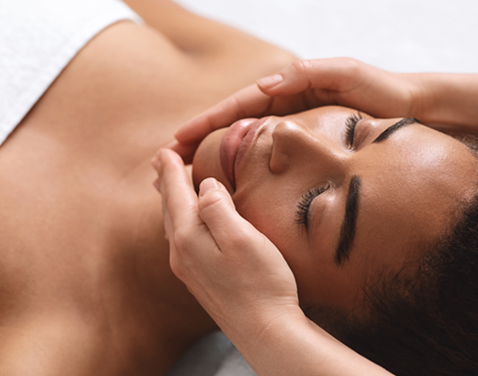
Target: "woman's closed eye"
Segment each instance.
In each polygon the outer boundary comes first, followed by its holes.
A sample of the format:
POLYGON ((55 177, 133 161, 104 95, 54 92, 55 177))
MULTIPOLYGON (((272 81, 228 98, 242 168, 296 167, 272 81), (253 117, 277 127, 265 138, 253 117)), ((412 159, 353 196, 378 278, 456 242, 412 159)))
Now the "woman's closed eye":
MULTIPOLYGON (((297 205, 296 216, 296 223, 303 226, 308 230, 308 225, 309 209, 314 199, 318 196, 326 191, 330 187, 326 186, 324 187, 316 187, 309 190, 304 194, 303 194, 301 199, 297 205)), ((354 140, 355 130, 358 123, 363 118, 360 112, 352 114, 346 119, 345 126, 346 131, 345 134, 345 141, 347 145, 351 150, 355 149, 354 144, 354 140)))
POLYGON ((355 149, 354 145, 354 141, 355 129, 359 121, 363 119, 362 115, 360 113, 356 113, 349 116, 346 121, 345 126, 346 124, 345 140, 346 144, 351 150, 355 149))
POLYGON ((295 222, 300 225, 303 225, 308 231, 308 221, 309 209, 314 199, 328 189, 328 185, 324 187, 316 187, 311 189, 301 196, 302 197, 297 206, 296 214, 296 218, 295 222))

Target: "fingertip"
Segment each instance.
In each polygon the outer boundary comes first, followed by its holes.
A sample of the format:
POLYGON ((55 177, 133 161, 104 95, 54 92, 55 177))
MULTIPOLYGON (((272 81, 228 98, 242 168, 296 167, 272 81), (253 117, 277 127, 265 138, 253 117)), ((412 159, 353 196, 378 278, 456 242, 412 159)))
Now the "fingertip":
POLYGON ((161 148, 157 151, 155 159, 157 160, 157 161, 156 165, 160 168, 157 168, 158 173, 160 173, 161 167, 164 163, 164 157, 163 148, 161 148))
POLYGON ((173 150, 166 148, 161 148, 158 152, 158 158, 160 163, 163 163, 168 160, 179 161, 179 159, 182 163, 182 160, 178 153, 173 150))
POLYGON ((236 209, 230 193, 224 185, 219 181, 212 177, 206 179, 201 182, 199 189, 199 197, 198 206, 200 213, 204 213, 204 210, 213 206, 217 208, 222 208, 220 213, 224 213, 230 209, 228 208, 236 209))
POLYGON ((192 144, 197 142, 197 135, 195 131, 207 118, 207 115, 201 114, 188 121, 177 130, 174 136, 181 144, 186 145, 192 144))
POLYGON ((200 197, 204 196, 208 193, 212 191, 220 189, 219 188, 218 181, 214 178, 210 177, 205 179, 200 183, 199 192, 200 197))
POLYGON ((184 169, 184 163, 181 157, 174 151, 169 149, 162 148, 158 150, 156 158, 157 162, 155 166, 157 173, 160 179, 164 179, 165 175, 171 174, 171 172, 176 171, 173 173, 176 173, 182 169, 184 169))
POLYGON ((309 60, 297 60, 284 69, 280 73, 258 80, 257 83, 259 87, 265 94, 272 95, 288 95, 295 94, 307 89, 311 85, 309 75, 311 71, 313 71, 309 60))
POLYGON ((175 153, 180 155, 182 157, 183 146, 177 141, 175 140, 163 146, 162 149, 174 151, 175 153))
POLYGON ((218 191, 227 195, 227 197, 231 199, 232 202, 231 194, 224 184, 212 177, 210 177, 205 179, 200 183, 199 190, 199 196, 202 197, 208 193, 214 191, 218 191))
POLYGON ((260 79, 256 81, 257 85, 259 86, 261 90, 269 90, 277 86, 281 83, 282 83, 284 79, 283 75, 279 74, 273 74, 275 75, 268 76, 260 79))
POLYGON ((151 164, 155 170, 158 170, 160 166, 160 164, 159 160, 157 156, 156 156, 151 159, 151 164))
POLYGON ((217 180, 217 183, 219 187, 219 189, 225 192, 230 196, 231 194, 224 184, 221 182, 217 180))
POLYGON ((186 142, 188 138, 187 137, 189 128, 194 125, 194 120, 196 119, 193 119, 187 122, 178 129, 174 134, 174 138, 180 142, 180 143, 184 143, 186 142))
POLYGON ((159 162, 161 162, 162 156, 163 152, 162 154, 163 148, 160 148, 156 153, 156 158, 157 158, 159 162))
POLYGON ((185 164, 190 164, 192 161, 193 157, 198 145, 196 144, 185 145, 178 142, 178 143, 174 144, 170 149, 177 153, 179 155, 180 155, 183 160, 185 164))

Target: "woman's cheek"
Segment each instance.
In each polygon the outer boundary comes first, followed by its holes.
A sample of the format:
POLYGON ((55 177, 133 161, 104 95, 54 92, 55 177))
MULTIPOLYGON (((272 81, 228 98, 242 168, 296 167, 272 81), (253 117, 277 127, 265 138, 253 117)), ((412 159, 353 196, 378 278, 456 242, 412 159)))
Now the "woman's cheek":
POLYGON ((225 128, 213 132, 206 137, 199 146, 194 156, 192 164, 193 168, 192 177, 194 185, 197 191, 201 181, 208 177, 214 177, 228 188, 229 184, 222 169, 221 164, 219 151, 222 138, 227 129, 225 128))
POLYGON ((283 201, 278 198, 279 191, 266 188, 268 184, 262 184, 261 186, 247 190, 251 193, 245 194, 245 191, 238 192, 232 196, 238 213, 251 223, 255 228, 265 235, 277 246, 285 240, 295 239, 296 235, 294 232, 296 223, 294 223, 295 207, 292 203, 283 201))

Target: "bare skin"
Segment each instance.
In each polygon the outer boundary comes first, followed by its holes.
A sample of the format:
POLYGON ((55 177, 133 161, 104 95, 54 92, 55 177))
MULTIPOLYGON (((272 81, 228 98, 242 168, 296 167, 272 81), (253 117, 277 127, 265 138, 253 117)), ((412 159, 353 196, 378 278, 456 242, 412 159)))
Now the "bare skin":
POLYGON ((477 167, 476 159, 465 145, 449 136, 420 124, 413 119, 376 119, 364 114, 357 120, 352 141, 346 139, 347 125, 356 110, 341 107, 327 106, 284 117, 266 117, 246 136, 252 136, 241 145, 235 160, 235 187, 232 187, 221 166, 220 148, 226 129, 214 131, 200 144, 193 162, 193 176, 196 186, 207 177, 215 177, 228 189, 238 212, 276 245, 287 261, 295 276, 302 306, 318 306, 335 310, 362 311, 364 283, 373 283, 376 273, 403 273, 406 265, 413 271, 424 250, 419 244, 432 242, 445 232, 454 213, 475 193, 475 181, 469 178, 474 175, 477 167), (352 243, 347 252, 339 253, 340 233, 344 219, 352 179, 360 180, 356 225, 352 243), (373 142, 380 134, 394 125, 406 124, 381 142, 373 142), (304 210, 298 207, 309 194, 311 199, 304 210))
POLYGON ((367 313, 362 288, 376 282, 375 276, 414 273, 419 259, 428 249, 422 244, 432 244, 452 225, 463 203, 472 197, 476 189, 476 158, 464 144, 449 136, 417 123, 415 119, 377 119, 363 114, 354 127, 353 139, 346 137, 350 115, 356 116, 354 110, 338 107, 323 107, 281 118, 272 116, 251 123, 249 119, 239 121, 226 130, 217 130, 206 137, 197 150, 193 163, 193 179, 200 192, 198 197, 179 156, 171 150, 161 150, 153 163, 158 171, 157 186, 163 196, 165 227, 171 243, 171 268, 188 287, 233 342, 259 376, 296 374, 320 376, 347 375, 391 375, 382 368, 355 353, 332 338, 323 328, 336 335, 344 324, 342 312, 350 312, 356 317, 367 313), (339 230, 349 210, 350 187, 356 179, 360 179, 356 232, 346 257, 338 258, 339 230), (237 150, 234 162, 234 178, 230 180, 222 146, 233 143, 230 131, 252 124, 237 150), (309 204, 296 204, 311 195, 302 193, 324 184, 328 188, 315 195, 309 204), (318 316, 312 311, 316 324, 310 321, 299 308, 299 299, 302 307, 320 307, 318 316), (307 223, 302 219, 303 207, 307 207, 307 223))
POLYGON ((294 60, 288 53, 229 28, 197 17, 168 1, 128 1, 154 28, 121 21, 99 34, 78 54, 0 149, 0 185, 2 253, 1 272, 0 318, 3 329, 0 344, 0 374, 17 375, 158 375, 166 371, 192 342, 216 326, 170 270, 159 197, 151 185, 155 175, 149 161, 159 146, 170 141, 178 127, 189 118, 242 87, 265 75, 273 73, 294 60), (186 30, 176 25, 188 25, 186 30))

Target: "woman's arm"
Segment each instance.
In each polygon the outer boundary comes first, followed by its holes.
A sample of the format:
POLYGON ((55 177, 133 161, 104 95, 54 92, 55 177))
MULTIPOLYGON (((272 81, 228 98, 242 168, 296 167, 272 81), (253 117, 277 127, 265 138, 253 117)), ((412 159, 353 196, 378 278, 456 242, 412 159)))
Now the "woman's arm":
POLYGON ((274 245, 236 212, 231 198, 224 187, 214 179, 206 179, 201 185, 198 199, 180 157, 170 150, 161 150, 153 164, 158 169, 159 177, 155 184, 162 193, 164 217, 167 235, 170 241, 170 260, 172 270, 186 285, 243 355, 259 376, 297 375, 332 376, 380 376, 391 375, 387 371, 359 355, 332 337, 308 319, 299 308, 296 283, 293 274, 281 254, 274 245))

